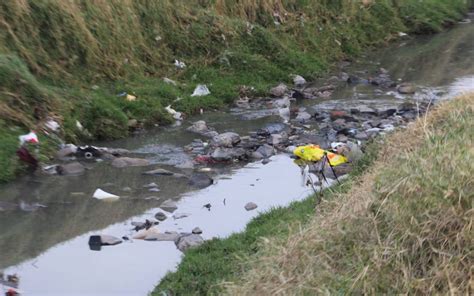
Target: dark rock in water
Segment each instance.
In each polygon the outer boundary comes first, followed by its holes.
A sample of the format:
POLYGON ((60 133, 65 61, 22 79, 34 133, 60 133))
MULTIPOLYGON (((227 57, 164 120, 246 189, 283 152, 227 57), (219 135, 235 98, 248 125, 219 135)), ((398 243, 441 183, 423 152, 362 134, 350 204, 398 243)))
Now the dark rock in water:
POLYGON ((270 94, 274 97, 283 97, 289 90, 287 86, 284 84, 282 83, 277 86, 270 89, 270 94))
POLYGON ((163 202, 160 206, 161 209, 167 212, 171 212, 170 213, 174 212, 177 208, 177 206, 175 202, 170 200, 166 200, 168 201, 163 202))
POLYGON ((274 148, 272 146, 265 144, 261 146, 255 151, 263 156, 263 158, 268 158, 274 154, 274 148))
POLYGON ((211 158, 216 161, 228 161, 236 159, 241 159, 245 158, 246 154, 246 153, 245 149, 241 148, 225 148, 219 147, 215 149, 211 155, 211 158))
POLYGON ((175 241, 176 246, 180 251, 184 252, 189 249, 192 248, 196 247, 204 243, 204 239, 199 235, 190 233, 192 234, 183 234, 178 237, 175 241))
POLYGON ((409 83, 401 83, 397 88, 398 92, 402 94, 414 94, 416 92, 416 88, 413 84, 409 83))
POLYGON ((271 162, 271 160, 267 158, 263 159, 261 163, 264 165, 265 165, 271 162))
POLYGON ((203 232, 199 227, 195 227, 192 231, 193 234, 202 234, 203 232))
POLYGON ((156 170, 152 170, 144 172, 141 174, 148 175, 159 175, 170 176, 174 175, 174 173, 170 171, 163 169, 154 169, 156 170))
POLYGON ((385 73, 382 73, 377 76, 369 79, 370 83, 373 85, 379 86, 384 88, 388 88, 395 87, 396 85, 396 83, 392 80, 391 79, 389 75, 385 73))
POLYGON ((247 203, 244 207, 247 211, 250 211, 256 209, 258 207, 255 203, 251 202, 247 203))
POLYGON ((180 235, 176 232, 166 232, 164 233, 152 233, 148 235, 144 238, 144 240, 149 241, 175 241, 180 235))
POLYGON ((73 162, 71 163, 64 164, 62 165, 58 165, 56 168, 57 173, 61 175, 80 175, 84 173, 85 172, 85 168, 81 163, 77 162, 73 162))
POLYGON ((240 136, 236 133, 231 132, 227 132, 218 135, 212 138, 211 145, 215 147, 220 147, 231 148, 237 144, 241 141, 240 136))
POLYGON ((109 235, 91 235, 89 239, 89 245, 91 250, 100 250, 102 245, 103 246, 109 246, 116 245, 122 243, 122 239, 109 235))
POLYGON ((205 188, 213 184, 214 182, 214 180, 206 174, 204 173, 196 173, 192 175, 189 180, 189 185, 199 188, 205 188))
POLYGON ((368 84, 368 80, 352 75, 349 75, 349 76, 346 81, 350 84, 368 84))
POLYGON ((146 166, 150 165, 150 161, 145 159, 126 157, 117 157, 119 158, 115 158, 112 162, 112 166, 116 167, 117 168, 133 167, 142 166, 146 166))
POLYGON ((162 212, 159 212, 155 214, 155 218, 160 221, 163 221, 167 219, 167 215, 166 214, 162 212))

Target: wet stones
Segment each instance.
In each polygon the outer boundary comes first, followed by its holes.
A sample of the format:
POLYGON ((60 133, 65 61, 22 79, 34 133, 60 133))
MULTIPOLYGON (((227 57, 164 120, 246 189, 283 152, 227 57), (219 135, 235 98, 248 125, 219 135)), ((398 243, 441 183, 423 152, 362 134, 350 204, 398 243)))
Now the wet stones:
POLYGON ((175 244, 178 249, 183 252, 187 251, 188 249, 196 247, 204 243, 204 239, 198 234, 195 234, 191 233, 189 234, 183 234, 177 237, 176 241, 175 239, 175 244))
POLYGON ((214 136, 211 142, 211 145, 215 147, 220 147, 231 148, 239 143, 241 140, 240 136, 236 133, 232 132, 227 132, 214 136))
POLYGON ((164 211, 171 213, 175 211, 177 209, 177 205, 174 201, 168 200, 164 202, 160 205, 160 208, 164 211))
POLYGON ((201 135, 207 137, 211 138, 219 134, 213 129, 209 128, 206 122, 202 120, 194 122, 189 128, 188 126, 187 131, 196 133, 201 135))
POLYGON ((73 162, 69 163, 56 166, 56 170, 59 175, 80 175, 84 173, 85 172, 85 168, 81 163, 77 162, 73 162))
POLYGON ((188 184, 197 188, 203 189, 213 184, 215 182, 214 181, 211 177, 204 173, 196 173, 192 175, 191 174, 190 180, 189 178, 188 184))
POLYGON ((253 203, 254 202, 251 202, 247 203, 244 207, 246 211, 251 211, 257 208, 258 207, 257 204, 253 203))
POLYGON ((267 144, 263 144, 265 145, 261 145, 256 151, 258 153, 264 158, 268 158, 272 156, 274 153, 274 148, 271 146, 267 144))
POLYGON ((159 221, 163 221, 167 219, 167 215, 166 214, 162 212, 159 212, 155 214, 155 218, 159 221))
POLYGON ((243 159, 246 155, 246 153, 245 149, 241 148, 226 148, 218 147, 212 152, 211 157, 213 160, 218 161, 230 161, 236 159, 243 159))
POLYGON ((118 157, 113 160, 111 164, 115 167, 118 168, 133 167, 146 166, 150 165, 150 161, 146 159, 135 158, 127 157, 118 157))
POLYGON ((397 90, 399 93, 404 94, 414 94, 416 92, 416 88, 413 84, 409 83, 403 83, 399 85, 398 84, 397 90))
POLYGON ((271 96, 276 97, 283 97, 286 93, 290 92, 289 91, 288 87, 284 84, 282 83, 277 86, 270 89, 270 92, 271 96))

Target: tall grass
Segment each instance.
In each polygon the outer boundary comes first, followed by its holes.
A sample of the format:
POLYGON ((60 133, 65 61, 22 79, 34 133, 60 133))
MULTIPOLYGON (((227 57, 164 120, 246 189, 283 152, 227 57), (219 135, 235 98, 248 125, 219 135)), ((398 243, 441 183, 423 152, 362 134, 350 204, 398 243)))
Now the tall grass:
POLYGON ((252 268, 234 284, 227 284, 227 294, 254 295, 334 293, 361 294, 469 294, 472 288, 472 267, 474 263, 473 208, 474 189, 473 172, 474 151, 471 146, 474 141, 474 93, 445 103, 407 129, 392 136, 386 141, 377 161, 370 171, 360 177, 351 190, 325 203, 311 223, 303 229, 285 239, 268 239, 263 242, 261 251, 247 259, 252 268))

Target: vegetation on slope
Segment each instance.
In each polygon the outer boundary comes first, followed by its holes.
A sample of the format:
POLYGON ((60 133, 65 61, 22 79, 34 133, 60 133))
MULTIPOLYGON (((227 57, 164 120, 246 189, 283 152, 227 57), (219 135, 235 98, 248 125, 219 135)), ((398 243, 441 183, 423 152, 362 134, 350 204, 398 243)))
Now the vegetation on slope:
POLYGON ((386 141, 375 164, 348 193, 341 194, 324 205, 312 222, 303 229, 282 240, 270 239, 263 243, 260 252, 249 258, 251 268, 243 277, 228 287, 227 294, 258 295, 321 293, 392 294, 468 294, 472 286, 472 267, 474 263, 473 236, 472 230, 474 189, 473 172, 474 150, 470 145, 474 140, 474 93, 443 104, 426 117, 420 119, 406 131, 395 134, 386 141))
POLYGON ((474 262, 472 226, 473 173, 474 150, 468 145, 474 141, 474 93, 443 104, 405 130, 396 133, 371 148, 350 179, 326 194, 323 202, 314 210, 314 198, 294 203, 287 208, 277 208, 254 219, 243 232, 222 240, 215 239, 207 242, 201 247, 187 252, 177 271, 166 276, 155 290, 157 296, 163 291, 175 295, 202 294, 261 295, 295 295, 337 293, 376 294, 382 293, 461 294, 468 293, 472 279, 471 268, 474 262))
MULTIPOLYGON (((261 0, 257 1, 196 0, 191 3, 183 0, 141 1, 47 1, 9 0, 0 2, 0 118, 5 122, 1 125, 2 133, 12 136, 33 129, 40 132, 46 119, 51 117, 61 122, 63 129, 61 136, 67 140, 76 142, 87 136, 101 139, 122 137, 128 134, 129 119, 136 119, 141 125, 166 124, 171 118, 162 108, 170 104, 176 109, 190 114, 202 108, 216 108, 237 98, 240 93, 251 96, 263 95, 274 83, 290 80, 290 74, 298 74, 310 79, 320 74, 335 61, 352 56, 367 48, 392 39, 399 31, 416 32, 438 31, 444 25, 460 17, 469 5, 469 1, 461 0, 446 1, 436 0, 421 1, 416 0, 344 1, 261 0), (212 95, 200 98, 190 96, 196 85, 201 83, 208 84, 212 95), (130 102, 116 95, 123 92, 134 94, 139 99, 130 102), (173 66, 174 59, 186 62, 187 68, 180 70, 173 66), (166 76, 179 82, 177 86, 167 84, 161 79, 166 76), (89 131, 85 134, 77 128, 76 119, 89 131)), ((6 162, 1 161, 2 169, 9 173, 2 174, 0 181, 11 179, 17 169, 4 166, 6 162)), ((0 159, 13 157, 11 149, 0 149, 0 159)))

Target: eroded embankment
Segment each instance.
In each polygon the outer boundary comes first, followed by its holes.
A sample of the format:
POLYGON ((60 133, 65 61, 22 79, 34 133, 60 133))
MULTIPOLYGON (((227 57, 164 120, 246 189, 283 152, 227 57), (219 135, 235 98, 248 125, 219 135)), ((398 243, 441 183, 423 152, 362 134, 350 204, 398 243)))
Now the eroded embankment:
POLYGON ((290 81, 292 74, 299 74, 311 80, 330 66, 332 62, 354 56, 367 48, 396 38, 400 32, 416 33, 437 31, 460 17, 469 5, 469 1, 459 0, 446 2, 437 0, 423 1, 329 1, 309 2, 272 0, 233 2, 219 1, 197 1, 193 6, 187 1, 133 1, 111 2, 49 1, 45 2, 7 1, 0 4, 0 115, 0 181, 11 180, 21 167, 14 156, 17 145, 17 136, 34 128, 40 135, 40 159, 45 160, 63 139, 74 142, 89 138, 116 138, 126 136, 130 131, 158 123, 168 123, 171 117, 162 108, 170 104, 179 111, 191 113, 203 108, 215 108, 243 96, 255 97, 265 94, 271 85, 281 81, 290 81), (60 123, 59 137, 48 135, 45 124, 50 118, 60 123), (208 96, 190 97, 197 84, 207 84, 211 92, 208 96), (173 60, 184 62, 188 67, 174 67, 173 60), (163 81, 164 77, 172 78, 177 84, 163 81))

